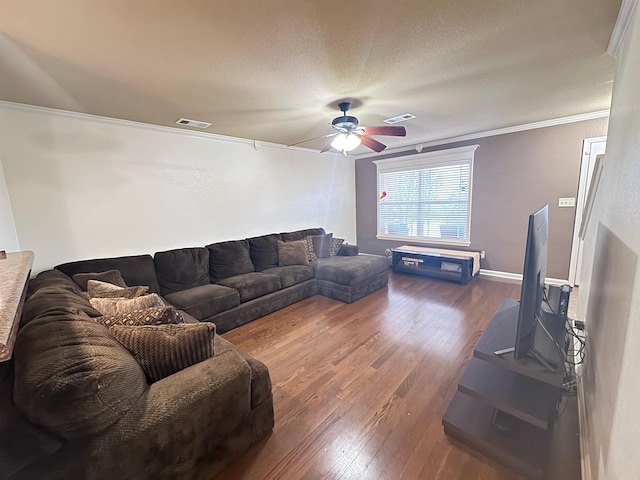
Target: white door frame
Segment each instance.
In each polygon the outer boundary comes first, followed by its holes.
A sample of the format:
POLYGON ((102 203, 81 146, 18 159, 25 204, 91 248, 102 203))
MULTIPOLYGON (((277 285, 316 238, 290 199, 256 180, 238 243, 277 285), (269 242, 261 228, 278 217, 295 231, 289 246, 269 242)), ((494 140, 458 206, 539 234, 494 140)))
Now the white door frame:
POLYGON ((583 139, 582 157, 580 171, 578 189, 578 196, 576 206, 570 262, 569 273, 569 282, 572 287, 576 284, 576 278, 579 246, 581 241, 578 234, 580 230, 587 190, 589 186, 588 184, 589 172, 589 159, 591 152, 591 144, 601 142, 608 140, 606 136, 583 139))

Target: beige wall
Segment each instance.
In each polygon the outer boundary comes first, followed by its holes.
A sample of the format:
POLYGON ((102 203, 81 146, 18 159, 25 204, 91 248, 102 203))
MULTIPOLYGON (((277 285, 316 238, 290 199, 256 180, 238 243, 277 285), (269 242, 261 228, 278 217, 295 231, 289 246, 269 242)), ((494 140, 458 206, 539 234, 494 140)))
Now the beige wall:
POLYGON ((640 363, 640 266, 637 259, 640 254, 640 96, 637 91, 640 77, 640 9, 636 8, 635 15, 625 39, 623 50, 618 56, 614 86, 607 148, 601 180, 587 234, 583 267, 585 282, 581 285, 579 314, 585 318, 587 338, 587 362, 584 368, 583 382, 586 407, 584 414, 587 424, 582 433, 586 436, 591 478, 603 480, 626 480, 640 478, 640 457, 637 450, 640 443, 640 414, 637 406, 640 396, 640 382, 637 374, 640 363))
MULTIPOLYGON (((486 250, 486 257, 481 263, 481 268, 510 273, 522 273, 527 227, 528 215, 544 205, 549 204, 550 236, 547 277, 564 279, 568 277, 575 208, 558 208, 558 197, 577 197, 577 191, 583 139, 606 135, 607 118, 599 119, 483 138, 459 143, 432 147, 423 151, 439 150, 465 145, 480 144, 475 152, 470 250, 486 250)), ((381 254, 387 249, 404 243, 376 239, 376 204, 377 200, 376 169, 371 159, 358 159, 356 163, 356 212, 358 244, 363 252, 381 254)))

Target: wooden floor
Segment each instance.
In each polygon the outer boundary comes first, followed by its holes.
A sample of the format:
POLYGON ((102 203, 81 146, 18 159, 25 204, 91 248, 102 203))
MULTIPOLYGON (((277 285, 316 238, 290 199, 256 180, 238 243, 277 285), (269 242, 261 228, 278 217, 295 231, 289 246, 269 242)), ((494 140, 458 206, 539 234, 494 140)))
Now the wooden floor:
POLYGON ((321 296, 312 297, 224 334, 225 338, 266 364, 271 372, 275 410, 275 427, 272 435, 255 446, 216 478, 222 479, 420 479, 505 480, 519 477, 505 468, 444 435, 441 420, 482 332, 505 297, 519 298, 519 285, 475 278, 466 286, 402 274, 391 274, 389 286, 349 305, 321 296))

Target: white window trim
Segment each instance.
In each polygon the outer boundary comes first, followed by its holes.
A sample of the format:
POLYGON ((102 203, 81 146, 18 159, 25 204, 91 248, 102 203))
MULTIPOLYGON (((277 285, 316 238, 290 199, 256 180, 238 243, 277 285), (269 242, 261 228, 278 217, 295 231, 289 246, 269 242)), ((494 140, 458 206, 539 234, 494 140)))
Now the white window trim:
POLYGON ((414 243, 459 246, 471 246, 471 223, 474 158, 474 153, 479 144, 431 152, 403 157, 373 161, 377 168, 376 177, 376 197, 378 193, 379 174, 407 170, 416 167, 422 167, 426 165, 433 166, 444 163, 449 164, 458 161, 469 161, 470 168, 469 197, 467 228, 468 235, 466 241, 448 239, 444 240, 431 239, 427 240, 417 237, 386 235, 379 232, 380 220, 380 200, 376 198, 377 213, 376 218, 376 239, 386 240, 403 241, 414 243))

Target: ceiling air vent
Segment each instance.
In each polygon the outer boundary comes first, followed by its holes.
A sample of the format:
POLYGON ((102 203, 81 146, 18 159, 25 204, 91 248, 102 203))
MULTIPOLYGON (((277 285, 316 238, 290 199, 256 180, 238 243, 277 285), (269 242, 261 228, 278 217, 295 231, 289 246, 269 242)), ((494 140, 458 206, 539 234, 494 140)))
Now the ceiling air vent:
POLYGON ((211 123, 193 120, 182 118, 181 118, 176 121, 176 124, 204 129, 208 128, 212 125, 211 123))
POLYGON ((400 115, 398 116, 383 120, 385 123, 390 124, 394 124, 412 119, 417 118, 413 115, 408 113, 406 114, 400 115))

